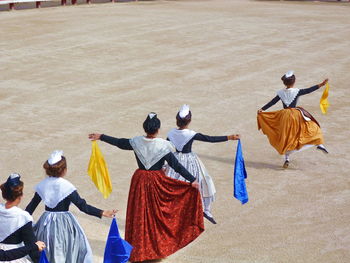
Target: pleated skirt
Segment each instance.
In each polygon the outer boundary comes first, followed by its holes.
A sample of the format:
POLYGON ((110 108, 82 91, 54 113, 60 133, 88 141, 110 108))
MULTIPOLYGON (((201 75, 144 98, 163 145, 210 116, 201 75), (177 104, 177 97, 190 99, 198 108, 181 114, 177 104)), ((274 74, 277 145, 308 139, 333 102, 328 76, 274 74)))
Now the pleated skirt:
POLYGON ((33 228, 38 240, 45 242, 46 246, 46 254, 50 263, 92 263, 92 254, 90 246, 83 230, 76 219, 73 214, 68 211, 66 212, 51 212, 45 211, 33 228))
POLYGON ((279 154, 284 154, 289 151, 298 150, 307 145, 316 145, 323 144, 324 141, 322 132, 318 124, 314 121, 310 119, 306 121, 301 111, 295 108, 288 108, 277 111, 269 112, 260 112, 257 117, 258 127, 268 138, 271 145, 276 149, 279 154))
POLYGON ((133 247, 130 259, 131 262, 157 259, 165 258, 184 247, 197 238, 204 231, 203 212, 201 199, 199 191, 186 182, 179 181, 166 176, 162 170, 152 171, 137 169, 132 177, 129 194, 126 219, 125 238, 133 247))

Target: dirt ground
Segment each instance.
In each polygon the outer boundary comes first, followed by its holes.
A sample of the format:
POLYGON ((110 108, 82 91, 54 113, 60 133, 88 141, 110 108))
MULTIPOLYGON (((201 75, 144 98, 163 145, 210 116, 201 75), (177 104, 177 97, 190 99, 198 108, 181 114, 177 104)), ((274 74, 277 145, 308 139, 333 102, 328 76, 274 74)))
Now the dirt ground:
MULTIPOLYGON (((192 130, 211 135, 225 135, 240 132, 248 176, 249 202, 242 206, 233 196, 232 179, 236 142, 214 144, 195 142, 193 150, 198 153, 213 178, 217 188, 217 198, 212 211, 219 224, 213 225, 205 221, 206 231, 193 243, 162 261, 166 263, 313 263, 350 263, 350 161, 349 156, 350 84, 350 5, 343 3, 219 0, 211 1, 145 1, 122 3, 108 3, 0 12, 0 127, 1 132, 0 169, 2 183, 12 171, 22 174, 25 185, 25 196, 20 206, 24 208, 32 197, 34 187, 44 176, 42 165, 53 149, 63 149, 68 162, 68 179, 77 187, 80 194, 91 204, 104 209, 120 209, 117 218, 120 230, 124 234, 126 207, 130 178, 137 165, 133 154, 100 142, 100 147, 108 164, 113 184, 113 192, 107 200, 97 191, 86 172, 92 145, 86 137, 92 131, 127 138, 143 134, 142 123, 149 111, 156 111, 162 122, 161 137, 165 138, 167 131, 175 125, 175 116, 179 107, 184 103, 190 104, 193 115, 192 130), (299 104, 312 112, 321 124, 329 155, 310 149, 293 155, 289 170, 282 170, 283 158, 270 146, 266 137, 256 129, 256 111, 271 99, 282 86, 280 78, 289 69, 294 69, 297 78, 296 87, 305 88, 321 82, 327 76, 330 80, 330 106, 328 115, 322 115, 319 108, 320 90, 301 98, 299 104)), ((87 216, 72 206, 72 210, 85 230, 93 250, 95 262, 102 262, 110 220, 87 216)), ((37 221, 43 210, 42 203, 33 216, 37 221)), ((270 110, 282 108, 280 102, 270 110)))

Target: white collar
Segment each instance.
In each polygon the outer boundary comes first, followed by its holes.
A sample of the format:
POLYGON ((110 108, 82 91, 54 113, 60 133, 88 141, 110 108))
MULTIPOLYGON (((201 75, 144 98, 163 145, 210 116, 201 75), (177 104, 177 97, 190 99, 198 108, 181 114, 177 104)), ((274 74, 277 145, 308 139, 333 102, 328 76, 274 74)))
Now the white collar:
POLYGON ((48 177, 42 181, 37 185, 35 189, 47 207, 51 208, 55 208, 58 204, 60 202, 69 195, 76 190, 75 186, 65 179, 60 177, 59 178, 55 177, 48 177))
POLYGON ((148 170, 162 158, 167 154, 174 151, 174 147, 170 142, 160 138, 149 139, 144 136, 138 136, 130 139, 130 143, 134 151, 141 162, 145 167, 148 170))
POLYGON ((178 151, 182 151, 183 147, 196 135, 196 132, 188 129, 183 129, 181 130, 174 128, 168 132, 168 139, 173 143, 178 151))
POLYGON ((27 212, 15 206, 8 209, 7 210, 4 204, 0 204, 0 226, 1 224, 0 233, 0 242, 1 242, 16 231, 25 225, 29 222, 32 222, 33 220, 32 216, 27 212))
POLYGON ((291 88, 287 89, 282 89, 278 91, 277 90, 277 94, 283 102, 287 107, 293 102, 297 95, 299 91, 299 89, 295 88, 291 88))

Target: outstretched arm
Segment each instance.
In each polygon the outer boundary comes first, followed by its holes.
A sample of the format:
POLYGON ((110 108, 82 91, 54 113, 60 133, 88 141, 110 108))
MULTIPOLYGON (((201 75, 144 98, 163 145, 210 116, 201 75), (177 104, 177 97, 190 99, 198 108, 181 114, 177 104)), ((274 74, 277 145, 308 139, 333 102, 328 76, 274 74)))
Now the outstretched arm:
POLYGON ((74 191, 69 197, 73 204, 74 203, 79 209, 79 210, 87 214, 101 218, 102 216, 107 217, 112 217, 116 215, 117 210, 102 210, 88 204, 87 204, 85 200, 81 198, 77 191, 74 191))
POLYGON ((130 143, 129 139, 121 138, 117 138, 109 136, 103 134, 91 133, 93 134, 89 134, 89 139, 92 140, 100 140, 115 146, 121 149, 126 150, 133 150, 133 149, 130 143))
POLYGON ((319 84, 306 89, 302 89, 299 91, 299 95, 303 95, 308 94, 314 91, 315 91, 326 84, 328 81, 328 79, 325 79, 324 81, 319 84))
POLYGON ((198 133, 193 137, 195 141, 196 140, 207 142, 215 143, 222 142, 230 140, 237 140, 241 137, 240 136, 239 134, 234 134, 226 136, 212 136, 206 135, 199 133, 198 133))

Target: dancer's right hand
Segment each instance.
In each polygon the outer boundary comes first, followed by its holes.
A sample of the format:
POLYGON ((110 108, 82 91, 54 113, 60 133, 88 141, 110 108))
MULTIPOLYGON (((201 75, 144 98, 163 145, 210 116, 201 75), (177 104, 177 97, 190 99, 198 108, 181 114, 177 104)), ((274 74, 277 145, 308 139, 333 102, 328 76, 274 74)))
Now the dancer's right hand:
POLYGON ((35 243, 38 247, 38 250, 41 251, 44 249, 45 249, 46 246, 44 242, 40 241, 38 241, 35 243))
POLYGON ((105 210, 102 212, 102 216, 110 218, 114 217, 118 210, 105 210))
POLYGON ((257 112, 258 115, 260 113, 264 110, 261 109, 260 108, 257 112))
POLYGON ((239 140, 240 139, 240 135, 238 134, 232 134, 234 135, 230 135, 226 136, 228 137, 228 140, 239 140))
POLYGON ((94 141, 95 140, 99 140, 101 136, 101 134, 95 133, 91 133, 93 134, 89 134, 88 137, 89 139, 94 141))
POLYGON ((199 189, 199 185, 198 182, 195 181, 191 183, 191 187, 198 189, 199 189))

